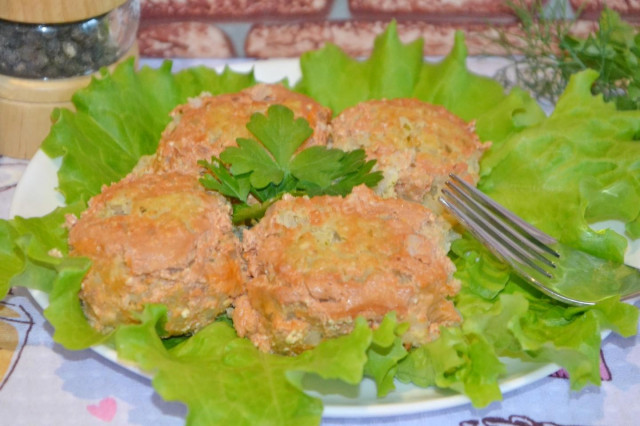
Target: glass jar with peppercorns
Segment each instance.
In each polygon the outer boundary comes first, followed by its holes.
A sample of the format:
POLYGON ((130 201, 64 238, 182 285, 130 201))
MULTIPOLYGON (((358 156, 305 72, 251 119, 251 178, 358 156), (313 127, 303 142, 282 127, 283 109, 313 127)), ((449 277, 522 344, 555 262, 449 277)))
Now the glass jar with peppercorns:
POLYGON ((73 93, 88 84, 92 76, 103 67, 111 67, 130 56, 137 56, 136 38, 140 14, 139 0, 0 0, 0 154, 23 158, 32 156, 48 132, 51 124, 49 116, 55 107, 73 108, 70 100, 73 93))

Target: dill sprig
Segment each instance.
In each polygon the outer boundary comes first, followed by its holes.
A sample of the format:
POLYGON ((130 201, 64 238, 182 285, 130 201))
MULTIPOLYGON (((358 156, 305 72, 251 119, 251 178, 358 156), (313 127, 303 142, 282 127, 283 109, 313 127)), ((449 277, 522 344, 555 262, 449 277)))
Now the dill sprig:
POLYGON ((508 63, 498 71, 495 77, 507 88, 518 86, 528 91, 542 102, 553 104, 564 90, 571 75, 587 69, 593 69, 599 72, 599 77, 592 89, 594 94, 602 94, 606 101, 615 101, 619 109, 640 109, 640 40, 637 29, 622 20, 616 12, 605 8, 598 22, 586 35, 581 35, 577 27, 581 10, 573 12, 565 1, 556 1, 545 5, 539 0, 528 2, 524 0, 506 1, 520 21, 515 31, 497 29, 496 37, 490 40, 503 50, 508 63))

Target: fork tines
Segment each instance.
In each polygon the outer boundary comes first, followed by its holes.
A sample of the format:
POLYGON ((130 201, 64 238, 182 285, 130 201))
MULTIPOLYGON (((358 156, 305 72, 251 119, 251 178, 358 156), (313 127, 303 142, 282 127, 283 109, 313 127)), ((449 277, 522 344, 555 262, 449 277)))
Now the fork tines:
POLYGON ((497 256, 507 262, 522 276, 537 286, 546 293, 554 292, 546 287, 543 282, 553 277, 552 272, 556 266, 555 260, 559 258, 559 254, 547 245, 558 243, 557 240, 518 217, 454 174, 450 174, 450 179, 446 183, 442 191, 443 196, 439 199, 460 222, 481 241, 497 256))

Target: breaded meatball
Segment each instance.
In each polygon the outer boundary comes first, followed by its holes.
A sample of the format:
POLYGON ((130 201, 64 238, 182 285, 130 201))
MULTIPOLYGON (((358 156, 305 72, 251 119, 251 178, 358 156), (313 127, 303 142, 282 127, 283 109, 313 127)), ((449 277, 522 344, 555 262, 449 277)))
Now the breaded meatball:
POLYGON ((398 197, 421 203, 439 213, 443 210, 437 201, 440 191, 449 174, 453 172, 475 186, 478 179, 480 157, 490 145, 481 143, 474 130, 473 124, 469 124, 440 106, 433 105, 416 99, 399 98, 390 100, 375 100, 361 103, 342 112, 333 120, 331 136, 333 147, 345 150, 364 149, 369 157, 377 160, 376 169, 383 172, 384 178, 377 186, 376 192, 385 197, 398 197))
POLYGON ((245 126, 256 111, 265 114, 269 106, 276 104, 284 105, 293 111, 296 118, 301 117, 308 121, 314 132, 302 147, 325 145, 328 132, 328 124, 332 116, 331 110, 321 105, 309 97, 292 91, 279 84, 259 84, 236 93, 213 96, 205 94, 192 99, 186 104, 176 107, 171 114, 174 120, 164 131, 157 151, 152 160, 146 162, 145 166, 156 172, 179 171, 197 176, 202 168, 197 164, 198 160, 209 160, 213 155, 218 156, 225 148, 236 145, 236 138, 254 138, 245 126))
POLYGON ((449 244, 449 228, 446 222, 419 204, 399 199, 382 199, 366 186, 359 186, 347 197, 320 196, 311 198, 286 196, 272 205, 258 224, 244 233, 243 248, 250 278, 247 284, 247 293, 237 299, 232 317, 238 335, 248 337, 260 350, 293 355, 314 346, 325 339, 350 333, 357 317, 362 316, 375 328, 387 313, 395 311, 400 322, 409 322, 410 328, 403 338, 406 344, 419 345, 439 336, 439 326, 457 323, 461 318, 448 298, 459 290, 459 282, 453 278, 454 265, 447 256, 449 244))
POLYGON ((108 187, 90 200, 89 207, 71 227, 69 235, 70 252, 71 256, 85 256, 91 259, 92 265, 82 284, 80 295, 88 320, 98 330, 108 332, 118 325, 135 322, 137 313, 141 312, 145 304, 160 303, 168 306, 168 321, 165 328, 170 335, 181 335, 195 332, 209 323, 230 306, 235 297, 242 293, 246 279, 246 269, 242 259, 240 242, 233 232, 228 202, 219 194, 206 192, 194 177, 175 173, 162 175, 146 174, 140 176, 130 176, 108 187))

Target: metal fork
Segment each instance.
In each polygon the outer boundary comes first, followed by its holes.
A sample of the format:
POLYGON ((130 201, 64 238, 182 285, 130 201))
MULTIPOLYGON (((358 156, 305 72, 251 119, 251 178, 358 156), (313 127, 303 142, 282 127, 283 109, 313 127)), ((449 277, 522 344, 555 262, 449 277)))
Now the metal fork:
POLYGON ((608 297, 619 296, 624 300, 640 296, 640 271, 629 266, 601 259, 571 248, 526 222, 454 174, 451 174, 442 191, 442 196, 438 199, 458 220, 465 227, 499 258, 506 262, 523 279, 552 298, 565 303, 578 306, 590 306, 608 297))

